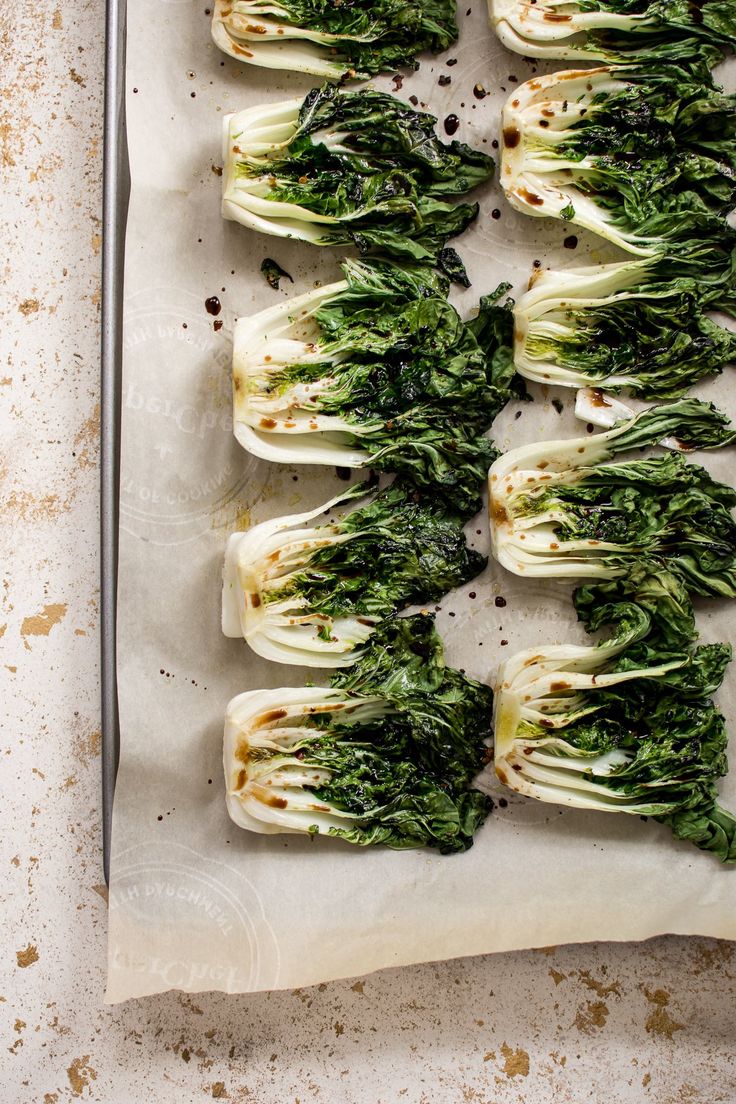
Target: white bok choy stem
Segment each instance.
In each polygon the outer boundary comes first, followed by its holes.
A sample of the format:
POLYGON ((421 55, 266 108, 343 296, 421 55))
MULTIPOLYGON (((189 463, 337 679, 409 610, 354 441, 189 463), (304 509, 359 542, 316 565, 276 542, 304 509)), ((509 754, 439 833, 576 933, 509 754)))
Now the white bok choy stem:
POLYGON ((225 723, 224 758, 227 809, 232 820, 242 828, 261 833, 303 832, 313 834, 316 830, 326 833, 332 828, 339 828, 356 819, 356 815, 318 801, 310 790, 328 782, 334 772, 305 762, 305 749, 326 731, 315 725, 315 721, 334 718, 342 723, 368 723, 384 716, 391 710, 389 704, 377 697, 356 697, 340 690, 316 687, 250 691, 239 695, 228 704, 225 723))
POLYGON ((338 416, 321 414, 310 408, 310 401, 334 383, 329 374, 330 361, 319 348, 320 330, 312 318, 322 304, 348 288, 348 281, 342 280, 283 301, 252 316, 238 318, 234 330, 233 370, 234 433, 242 447, 263 459, 286 463, 322 464, 356 468, 366 463, 369 454, 352 444, 346 436, 347 431, 354 436, 370 432, 370 426, 350 423, 338 416), (283 370, 297 366, 325 363, 325 376, 307 383, 279 386, 278 379, 283 370))
POLYGON ((212 21, 212 36, 216 45, 226 53, 242 62, 268 68, 307 73, 334 80, 357 75, 339 55, 339 44, 349 38, 353 41, 367 41, 363 36, 337 35, 296 25, 289 21, 289 12, 280 4, 267 0, 215 0, 212 21))
MULTIPOLYGON (((330 233, 325 229, 338 221, 335 217, 316 213, 298 204, 266 199, 274 180, 274 157, 287 148, 297 131, 302 97, 274 104, 263 104, 223 117, 223 158, 224 162, 222 216, 263 233, 285 238, 295 238, 315 244, 330 244, 330 233), (238 170, 238 164, 246 164, 255 175, 246 175, 238 170)), ((339 144, 339 134, 320 133, 320 142, 339 144)))
POLYGON ((576 186, 576 176, 595 167, 589 158, 569 158, 555 152, 557 147, 573 138, 576 132, 569 127, 590 111, 593 98, 603 92, 609 93, 626 88, 626 83, 615 77, 615 67, 602 67, 589 70, 572 70, 536 77, 518 87, 507 100, 502 113, 503 146, 502 150, 501 181, 506 197, 514 208, 528 215, 561 219, 587 229, 619 246, 628 252, 644 257, 654 256, 658 251, 656 245, 619 230, 610 214, 576 186))
POLYGON ((601 52, 588 38, 589 32, 603 31, 630 32, 642 29, 653 22, 645 16, 602 11, 582 11, 579 5, 569 0, 488 0, 490 18, 497 35, 505 47, 521 55, 538 58, 561 59, 594 59, 601 56, 601 52))
MULTIPOLYGON (((581 372, 561 365, 554 353, 556 344, 576 335, 575 322, 570 313, 588 309, 593 310, 634 298, 644 300, 648 296, 640 291, 631 293, 625 289, 641 282, 651 262, 647 258, 622 262, 587 266, 561 270, 537 269, 531 279, 528 290, 519 297, 514 308, 514 364, 518 373, 528 380, 570 388, 586 387, 592 380, 581 372)), ((623 388, 636 381, 636 376, 611 375, 600 382, 602 387, 623 388)))
POLYGON ((305 598, 289 593, 294 576, 300 573, 316 550, 353 539, 353 535, 341 531, 333 524, 310 526, 306 524, 346 498, 344 493, 311 511, 264 521, 245 532, 230 535, 226 549, 222 597, 222 629, 227 637, 243 637, 256 653, 275 662, 329 668, 350 666, 360 657, 361 648, 374 630, 377 620, 370 617, 332 617, 306 608, 305 598))

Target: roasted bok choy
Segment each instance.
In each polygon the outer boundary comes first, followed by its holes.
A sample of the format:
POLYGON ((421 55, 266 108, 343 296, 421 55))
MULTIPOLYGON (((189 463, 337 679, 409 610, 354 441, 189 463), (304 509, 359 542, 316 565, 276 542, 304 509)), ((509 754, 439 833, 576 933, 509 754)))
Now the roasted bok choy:
POLYGON ((528 57, 623 61, 628 59, 697 60, 710 65, 715 64, 736 40, 736 14, 730 0, 624 0, 573 0, 563 3, 558 0, 488 0, 490 16, 497 35, 507 48, 528 57))
POLYGON ((501 456, 491 467, 489 505, 493 556, 516 575, 600 579, 626 575, 637 558, 646 557, 657 560, 682 577, 689 592, 705 596, 736 597, 736 525, 731 512, 736 503, 736 491, 714 480, 704 468, 686 462, 680 453, 616 460, 616 454, 660 443, 689 448, 711 448, 733 443, 736 433, 726 428, 727 419, 710 405, 690 398, 672 404, 650 408, 605 433, 561 441, 549 441, 517 448, 501 456))
POLYGON ((729 262, 735 236, 724 220, 734 201, 736 154, 736 101, 677 66, 655 68, 615 67, 560 72, 536 78, 519 87, 508 99, 503 112, 502 186, 512 206, 529 215, 558 218, 585 228, 640 257, 674 253, 685 260, 681 274, 701 275, 692 258, 704 245, 725 246, 729 262))
POLYGON ((495 701, 494 734, 496 772, 502 783, 519 793, 545 801, 582 809, 650 816, 668 825, 676 836, 712 852, 724 862, 736 862, 736 818, 719 805, 716 783, 727 771, 725 722, 710 698, 722 682, 732 649, 723 643, 693 647, 696 636, 690 602, 679 578, 657 567, 653 574, 645 564, 634 564, 626 578, 579 589, 574 604, 590 633, 610 625, 610 635, 595 646, 543 645, 514 655, 501 667, 495 701))
POLYGON ((364 483, 310 512, 265 521, 245 532, 233 534, 228 541, 223 582, 223 630, 227 636, 243 637, 257 653, 273 661, 317 667, 341 667, 357 662, 378 624, 409 604, 434 601, 481 572, 487 559, 467 545, 463 532, 463 517, 434 496, 422 496, 410 483, 398 482, 369 496, 367 501, 338 520, 309 524, 318 516, 367 492, 364 483))
POLYGON ((233 382, 235 435, 244 448, 262 458, 290 463, 314 463, 405 472, 418 484, 450 496, 457 509, 475 512, 479 507, 479 488, 496 453, 483 433, 512 394, 514 371, 511 356, 513 320, 510 310, 497 304, 507 285, 482 300, 478 317, 465 324, 446 299, 448 282, 428 269, 404 268, 386 263, 345 262, 345 279, 278 303, 259 314, 238 318, 234 333, 233 382))
POLYGON ((731 266, 724 267, 722 250, 705 249, 699 252, 706 279, 680 275, 667 259, 643 259, 557 271, 540 269, 533 275, 528 291, 519 298, 514 309, 514 362, 517 372, 526 379, 567 387, 601 386, 609 391, 625 390, 644 399, 679 397, 704 376, 718 372, 736 359, 736 334, 717 324, 708 312, 719 309, 734 313, 731 266), (716 278, 707 281, 708 266, 716 278))
POLYGON ((213 40, 225 52, 243 62, 269 68, 309 73, 329 79, 362 78, 384 71, 405 67, 417 68, 416 56, 425 49, 437 52, 448 48, 457 38, 454 1, 450 0, 426 0, 419 4, 398 0, 352 0, 348 3, 325 3, 320 0, 215 0, 212 27, 213 40))
POLYGON ((420 615, 386 622, 376 632, 362 660, 348 672, 334 677, 331 687, 286 688, 245 692, 229 702, 225 728, 224 761, 229 814, 240 827, 263 833, 292 832, 338 837, 358 845, 382 844, 401 849, 431 846, 446 854, 466 850, 491 807, 490 799, 470 786, 487 759, 491 725, 492 691, 444 664, 442 644, 430 616, 420 615))
POLYGON ((450 202, 491 177, 494 170, 493 158, 458 141, 443 145, 435 134, 435 117, 415 110, 391 95, 367 89, 351 92, 330 84, 310 91, 305 98, 249 108, 225 119, 225 136, 222 215, 261 232, 325 246, 355 245, 361 253, 380 251, 397 258, 437 265, 454 281, 467 284, 467 275, 458 254, 445 243, 463 231, 477 216, 478 204, 450 202))

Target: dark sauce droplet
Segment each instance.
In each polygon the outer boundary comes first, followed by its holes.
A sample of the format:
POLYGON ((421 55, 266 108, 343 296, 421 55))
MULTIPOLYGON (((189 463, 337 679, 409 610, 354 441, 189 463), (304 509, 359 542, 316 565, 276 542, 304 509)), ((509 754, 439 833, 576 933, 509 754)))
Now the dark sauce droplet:
POLYGON ((485 98, 488 94, 487 90, 480 83, 476 83, 473 88, 473 94, 477 100, 481 100, 485 98))
POLYGON ((566 249, 573 249, 577 248, 578 243, 578 239, 576 235, 570 235, 564 238, 563 244, 566 249))
POLYGON ((460 125, 460 121, 456 114, 452 113, 444 119, 444 128, 446 133, 451 136, 456 133, 460 125))
POLYGON ((445 74, 441 74, 438 79, 438 84, 443 87, 450 85, 452 79, 450 75, 445 74))
POLYGON ((491 217, 495 220, 496 220, 500 219, 501 215, 501 213, 500 209, 493 209, 491 213, 491 217))
POLYGON ((348 481, 351 476, 350 468, 340 466, 335 469, 337 477, 344 481, 348 481))
POLYGON ((495 605, 500 608, 504 608, 507 604, 506 599, 499 595, 495 599, 495 605))
POLYGON ((216 320, 213 324, 213 328, 215 332, 219 332, 223 326, 223 320, 216 320))
POLYGON ((219 298, 216 296, 210 296, 205 301, 205 308, 208 313, 213 316, 219 315, 221 308, 221 304, 219 298))

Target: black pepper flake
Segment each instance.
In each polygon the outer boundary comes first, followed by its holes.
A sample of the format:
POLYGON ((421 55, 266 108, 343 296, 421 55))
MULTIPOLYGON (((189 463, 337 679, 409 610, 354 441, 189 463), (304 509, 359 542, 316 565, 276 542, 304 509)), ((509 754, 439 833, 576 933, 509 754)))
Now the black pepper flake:
POLYGON ((502 797, 498 799, 498 803, 499 807, 504 808, 508 807, 508 800, 502 797))
POLYGON ((503 646, 507 646, 509 642, 508 640, 504 639, 503 638, 500 642, 500 645, 503 646))
POLYGON ((507 79, 512 83, 518 83, 518 79, 517 76, 513 75, 509 75, 507 79))
POLYGON ((560 416, 563 412, 564 408, 564 403, 558 398, 556 397, 551 400, 552 405, 560 416))
POLYGON ((409 98, 409 102, 414 106, 418 106, 419 101, 417 96, 412 94, 409 98))
POLYGON ((451 76, 446 74, 441 74, 438 79, 438 84, 443 87, 450 85, 452 80, 451 76))
POLYGON ((456 615, 456 613, 451 611, 449 611, 448 616, 454 618, 456 615))
POLYGON ((515 414, 514 419, 517 420, 521 417, 523 412, 522 410, 518 410, 515 414))
POLYGON ((457 64, 458 59, 454 58, 450 59, 448 59, 445 64, 449 67, 451 67, 457 64))
POLYGON ((468 596, 471 600, 473 600, 477 597, 477 593, 474 591, 470 592, 468 596))

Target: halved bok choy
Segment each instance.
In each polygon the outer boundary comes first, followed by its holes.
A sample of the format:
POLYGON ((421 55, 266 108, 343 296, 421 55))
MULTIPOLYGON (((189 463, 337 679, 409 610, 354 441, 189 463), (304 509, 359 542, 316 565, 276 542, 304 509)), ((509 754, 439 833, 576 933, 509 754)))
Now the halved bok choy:
POLYGON ((726 749, 728 740, 724 719, 710 699, 721 683, 732 651, 724 644, 692 646, 696 636, 691 606, 679 578, 639 563, 626 579, 580 588, 575 597, 577 610, 590 632, 612 625, 610 635, 595 646, 542 645, 511 657, 500 669, 494 707, 494 763, 499 780, 515 792, 535 799, 584 810, 649 816, 668 825, 676 837, 686 839, 728 863, 736 863, 736 818, 719 804, 716 783, 727 771, 726 749))
POLYGON ((420 615, 386 622, 375 635, 361 661, 347 673, 334 676, 331 687, 293 687, 245 692, 229 702, 225 724, 224 761, 228 812, 237 825, 257 833, 301 833, 337 837, 357 845, 383 844, 398 849, 432 846, 444 853, 465 851, 491 808, 491 801, 471 785, 487 759, 491 723, 492 691, 444 664, 442 645, 431 616, 420 615))
POLYGON ((470 514, 479 509, 479 488, 496 451, 483 435, 515 389, 511 353, 513 319, 509 308, 498 303, 508 284, 481 300, 479 314, 466 324, 447 300, 448 281, 426 268, 349 261, 342 264, 345 279, 285 300, 255 315, 236 320, 233 359, 234 431, 243 448, 265 459, 290 463, 309 463, 403 472, 418 484, 450 497, 455 507, 470 514))
POLYGON ((367 501, 341 518, 311 525, 318 516, 368 492, 363 483, 309 512, 269 520, 228 538, 223 582, 222 627, 226 636, 243 637, 257 654, 277 662, 328 668, 348 666, 358 661, 380 623, 408 605, 434 601, 481 572, 487 559, 468 546, 463 531, 463 517, 440 500, 420 494, 410 483, 398 482, 368 495, 367 501))

